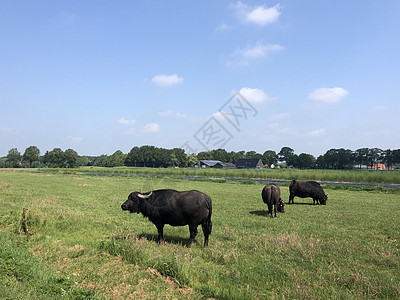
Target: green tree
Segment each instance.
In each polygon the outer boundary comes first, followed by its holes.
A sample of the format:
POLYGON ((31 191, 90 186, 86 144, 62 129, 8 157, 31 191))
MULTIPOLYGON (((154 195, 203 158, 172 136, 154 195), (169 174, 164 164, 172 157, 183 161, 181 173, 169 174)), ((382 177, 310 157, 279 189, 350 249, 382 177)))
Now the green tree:
POLYGON ((263 159, 263 156, 259 153, 258 153, 255 151, 248 151, 247 153, 246 151, 245 158, 252 159, 263 159))
POLYGON ((53 150, 49 152, 49 151, 46 152, 43 159, 44 163, 45 163, 51 167, 58 167, 60 168, 65 167, 65 161, 64 152, 59 148, 54 148, 53 150))
POLYGON ((157 158, 155 155, 155 151, 156 147, 154 146, 147 145, 140 147, 141 153, 142 151, 143 161, 143 166, 146 167, 155 167, 155 165, 157 158))
POLYGON ((214 160, 213 153, 210 151, 202 151, 197 154, 198 159, 201 160, 214 160))
POLYGON ((245 151, 242 151, 236 152, 233 151, 229 153, 229 159, 228 163, 229 162, 236 164, 239 159, 243 159, 246 158, 245 153, 245 151))
POLYGON ((78 163, 78 166, 86 166, 90 164, 90 160, 88 156, 80 156, 77 163, 78 163))
POLYGON ((184 150, 180 148, 173 148, 172 151, 173 155, 174 154, 178 161, 178 164, 176 164, 180 167, 186 167, 188 163, 188 157, 184 150))
POLYGON ((101 167, 105 167, 109 166, 109 157, 107 155, 103 154, 101 155, 95 159, 94 163, 92 164, 95 166, 101 167))
POLYGON ((297 165, 297 167, 300 168, 307 169, 314 168, 316 163, 316 160, 314 156, 310 154, 302 153, 298 156, 297 165))
POLYGON ((77 167, 78 166, 78 162, 79 156, 77 152, 75 150, 71 149, 67 149, 64 153, 64 167, 71 168, 77 167))
POLYGON ((198 159, 197 155, 194 153, 192 153, 188 155, 188 165, 191 166, 192 166, 197 163, 198 159))
POLYGON ((324 169, 327 168, 327 163, 326 165, 325 157, 324 155, 320 155, 320 157, 319 155, 316 161, 316 168, 320 169, 324 169))
POLYGON ((400 164, 400 149, 395 149, 397 150, 393 150, 392 153, 393 159, 392 157, 393 163, 394 164, 400 164))
POLYGON ((179 165, 179 161, 176 156, 172 151, 170 154, 169 161, 169 165, 173 167, 175 167, 179 165))
POLYGON ((11 163, 12 167, 14 167, 19 166, 19 165, 21 161, 21 155, 17 148, 13 148, 9 150, 7 157, 7 161, 11 163))
POLYGON ((139 147, 136 146, 132 148, 128 154, 125 160, 125 165, 128 166, 134 166, 134 167, 143 165, 143 160, 141 152, 139 147))
POLYGON ((108 166, 111 167, 123 166, 127 157, 127 155, 122 152, 123 151, 118 150, 115 152, 109 157, 108 166))
POLYGON ((299 167, 299 156, 296 154, 292 154, 294 155, 289 156, 287 161, 286 162, 286 166, 289 167, 287 166, 294 167, 299 167))
POLYGON ((354 163, 354 152, 348 149, 345 149, 341 148, 339 149, 331 149, 327 151, 324 155, 324 160, 327 168, 338 169, 349 169, 353 167, 354 163))
POLYGON ((214 150, 211 151, 213 155, 212 155, 214 160, 217 160, 223 162, 228 162, 229 158, 228 152, 224 149, 220 149, 222 148, 214 150))
POLYGON ((278 157, 279 161, 285 162, 287 166, 290 164, 290 160, 294 154, 294 150, 292 148, 288 147, 283 147, 278 154, 278 157))
POLYGON ((383 159, 382 160, 383 156, 382 154, 383 152, 381 149, 377 148, 371 148, 370 150, 369 148, 368 154, 367 165, 371 167, 375 164, 381 163, 383 159))
POLYGON ((268 150, 264 152, 262 156, 263 156, 263 161, 269 166, 271 166, 273 164, 277 164, 278 161, 276 152, 272 150, 268 150))
POLYGON ((35 146, 31 146, 27 148, 26 149, 23 155, 23 160, 28 161, 29 163, 29 167, 32 167, 32 163, 36 161, 39 161, 40 157, 40 150, 35 146))

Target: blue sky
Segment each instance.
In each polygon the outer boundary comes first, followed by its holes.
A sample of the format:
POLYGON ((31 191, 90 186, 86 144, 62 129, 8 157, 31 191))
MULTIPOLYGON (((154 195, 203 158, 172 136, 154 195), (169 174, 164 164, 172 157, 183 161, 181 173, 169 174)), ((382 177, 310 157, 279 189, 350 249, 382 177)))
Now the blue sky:
POLYGON ((229 151, 278 151, 285 146, 291 147, 297 154, 308 153, 317 156, 332 148, 358 149, 364 147, 387 149, 400 149, 400 34, 399 1, 338 0, 270 1, 16 1, 0 0, 0 156, 5 156, 12 147, 23 153, 28 146, 35 145, 44 153, 56 147, 75 150, 81 155, 111 154, 118 150, 128 153, 133 146, 152 145, 165 148, 184 147, 188 153, 223 147, 229 151))

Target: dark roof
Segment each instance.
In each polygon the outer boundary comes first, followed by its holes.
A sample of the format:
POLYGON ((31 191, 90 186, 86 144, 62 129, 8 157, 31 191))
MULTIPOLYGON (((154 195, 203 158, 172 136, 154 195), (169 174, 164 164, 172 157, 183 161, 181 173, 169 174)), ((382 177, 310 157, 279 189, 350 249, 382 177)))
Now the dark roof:
POLYGON ((206 165, 208 167, 212 168, 216 167, 235 168, 236 166, 235 164, 231 163, 226 163, 216 160, 199 160, 195 165, 199 167, 206 165))
POLYGON ((236 167, 239 168, 258 168, 263 167, 263 163, 262 163, 261 159, 239 159, 237 163, 236 162, 236 167))
POLYGON ((219 163, 222 164, 222 162, 217 160, 200 160, 199 163, 201 164, 208 165, 206 166, 212 167, 219 163))
POLYGON ((235 164, 231 163, 228 163, 218 162, 216 165, 224 167, 235 167, 235 164))

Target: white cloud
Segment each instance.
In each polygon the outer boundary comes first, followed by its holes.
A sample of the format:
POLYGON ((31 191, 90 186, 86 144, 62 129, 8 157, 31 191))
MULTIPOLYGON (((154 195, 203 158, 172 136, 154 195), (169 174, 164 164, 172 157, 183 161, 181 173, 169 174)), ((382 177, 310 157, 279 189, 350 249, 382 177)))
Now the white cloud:
POLYGON ((160 129, 160 128, 159 124, 155 123, 149 123, 145 125, 144 130, 145 132, 150 133, 155 133, 159 131, 160 129))
POLYGON ((309 94, 308 99, 323 103, 336 103, 340 101, 346 96, 348 95, 348 91, 342 88, 338 87, 333 87, 335 88, 318 88, 309 94))
POLYGON ((260 89, 244 87, 239 90, 239 94, 240 94, 248 101, 252 103, 259 103, 267 101, 273 101, 277 99, 272 97, 271 97, 264 92, 264 91, 260 89))
POLYGON ((333 88, 318 88, 311 92, 308 96, 307 100, 302 103, 301 107, 307 109, 320 108, 322 105, 333 104, 337 103, 344 99, 348 95, 349 91, 339 87, 335 87, 333 88))
POLYGON ((179 76, 175 74, 171 75, 161 74, 162 75, 157 75, 152 78, 151 81, 161 87, 169 87, 180 83, 183 82, 183 77, 179 77, 179 76))
POLYGON ((218 25, 215 29, 215 31, 226 31, 230 29, 230 27, 226 24, 223 23, 223 24, 218 25))
POLYGON ((161 112, 159 114, 160 116, 169 117, 171 117, 179 119, 189 119, 189 117, 188 115, 173 111, 174 110, 167 110, 169 111, 161 112))
POLYGON ((290 113, 286 113, 288 112, 279 114, 271 115, 271 119, 274 120, 279 120, 286 119, 290 117, 290 113))
POLYGON ((279 128, 280 124, 277 122, 273 122, 275 123, 270 123, 268 126, 268 128, 272 129, 276 129, 279 128))
POLYGON ((72 142, 80 142, 84 139, 82 137, 78 137, 68 136, 67 139, 72 142))
POLYGON ((279 10, 280 6, 280 4, 276 4, 275 6, 268 8, 261 6, 256 7, 255 9, 246 14, 246 19, 249 23, 253 23, 257 25, 262 26, 276 22, 281 14, 279 10))
POLYGON ((5 127, 0 127, 0 134, 9 135, 7 134, 11 134, 15 131, 13 129, 5 127))
POLYGON ((325 129, 318 129, 314 130, 307 132, 307 136, 313 137, 324 136, 325 134, 325 129))
POLYGON ((132 119, 132 120, 125 119, 125 117, 122 117, 122 118, 118 120, 118 124, 119 123, 123 125, 129 126, 133 126, 136 122, 136 121, 132 119))
POLYGON ((259 26, 263 26, 274 23, 274 22, 278 21, 280 14, 281 5, 279 3, 272 7, 268 7, 264 5, 256 6, 250 6, 239 1, 239 2, 230 6, 235 10, 238 17, 242 22, 250 24, 254 24, 259 26))
POLYGON ((213 114, 212 113, 212 117, 213 117, 218 120, 221 121, 227 120, 226 119, 225 115, 226 117, 226 115, 223 114, 219 111, 217 112, 213 114))
POLYGON ((269 52, 274 52, 279 51, 284 49, 284 47, 280 45, 276 44, 269 44, 265 45, 258 43, 260 44, 254 45, 256 46, 246 48, 242 50, 242 53, 244 57, 251 59, 255 58, 264 57, 269 52))
POLYGON ((270 53, 282 51, 284 48, 284 46, 277 44, 264 44, 260 42, 255 45, 246 47, 246 48, 236 50, 235 52, 229 55, 225 65, 230 66, 248 66, 249 62, 256 59, 260 59, 266 57, 270 53))

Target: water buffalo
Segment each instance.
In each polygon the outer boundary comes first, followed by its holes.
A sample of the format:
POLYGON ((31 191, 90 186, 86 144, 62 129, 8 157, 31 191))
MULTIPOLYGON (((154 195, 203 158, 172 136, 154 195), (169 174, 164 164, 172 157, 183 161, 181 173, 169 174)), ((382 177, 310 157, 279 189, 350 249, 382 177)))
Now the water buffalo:
POLYGON ((156 190, 146 193, 133 192, 129 195, 127 200, 121 205, 122 210, 127 210, 133 213, 141 213, 151 221, 157 227, 158 233, 158 242, 161 243, 164 241, 163 234, 163 230, 165 223, 174 226, 182 226, 189 225, 190 237, 185 246, 190 247, 193 240, 197 234, 197 228, 200 223, 204 234, 204 247, 208 247, 208 239, 212 229, 211 215, 212 213, 212 202, 209 196, 201 192, 195 190, 187 191, 178 191, 170 189, 164 189, 162 190, 156 190))
POLYGON ((294 203, 294 197, 297 196, 302 198, 306 198, 309 197, 313 198, 313 203, 315 206, 315 203, 320 204, 326 205, 327 197, 327 196, 324 191, 320 184, 314 181, 300 181, 292 180, 292 181, 289 187, 290 191, 289 202, 287 203, 294 203))
POLYGON ((281 198, 280 195, 280 189, 277 185, 273 184, 268 184, 263 188, 262 192, 262 196, 263 202, 267 204, 269 213, 271 218, 276 217, 276 212, 278 209, 278 211, 283 213, 284 211, 284 203, 281 198), (274 209, 274 216, 273 213, 273 207, 274 209))

